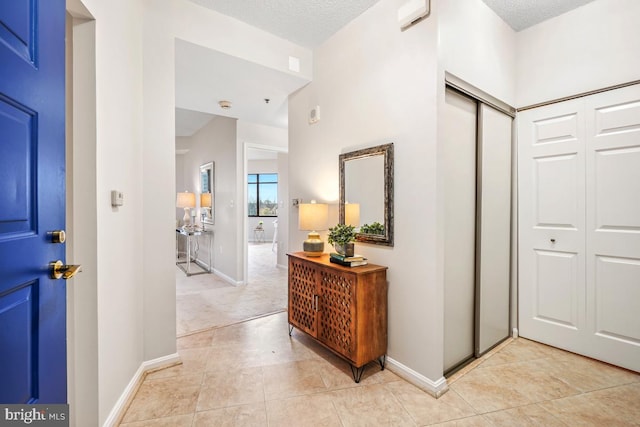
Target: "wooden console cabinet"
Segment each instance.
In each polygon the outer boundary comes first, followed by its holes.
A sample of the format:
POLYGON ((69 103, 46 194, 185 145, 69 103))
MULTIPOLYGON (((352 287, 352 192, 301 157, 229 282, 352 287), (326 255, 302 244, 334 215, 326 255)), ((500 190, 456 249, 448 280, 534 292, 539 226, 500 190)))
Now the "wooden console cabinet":
POLYGON ((372 264, 358 267, 344 267, 330 262, 328 253, 318 257, 307 257, 303 252, 289 253, 288 290, 288 319, 291 334, 293 327, 298 328, 350 363, 355 382, 359 382, 366 364, 377 359, 383 370, 387 346, 387 294, 386 267, 372 264))

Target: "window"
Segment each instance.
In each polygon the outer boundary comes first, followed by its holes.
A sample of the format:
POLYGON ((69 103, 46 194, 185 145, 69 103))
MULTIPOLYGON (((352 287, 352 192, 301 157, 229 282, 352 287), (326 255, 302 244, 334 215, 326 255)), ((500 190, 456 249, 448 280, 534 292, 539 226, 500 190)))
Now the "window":
POLYGON ((277 216, 277 188, 278 178, 277 174, 272 173, 268 174, 248 174, 248 186, 247 190, 248 208, 248 216, 253 217, 273 217, 277 216))

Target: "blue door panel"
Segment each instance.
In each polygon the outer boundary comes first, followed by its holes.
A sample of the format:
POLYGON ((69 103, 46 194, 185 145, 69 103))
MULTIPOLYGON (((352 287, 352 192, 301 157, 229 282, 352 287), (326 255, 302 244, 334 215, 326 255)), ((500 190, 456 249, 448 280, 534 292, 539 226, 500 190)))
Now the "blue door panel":
POLYGON ((34 158, 33 153, 36 146, 33 136, 37 134, 33 128, 33 115, 8 100, 0 98, 0 127, 4 141, 0 146, 0 205, 5 206, 0 212, 0 240, 8 233, 23 232, 32 230, 34 201, 36 196, 34 182, 31 178, 34 170, 33 162, 34 158))
POLYGON ((52 280, 49 275, 49 263, 58 260, 65 261, 65 244, 53 244, 47 232, 65 229, 65 99, 64 72, 65 0, 0 0, 0 272, 0 403, 66 403, 66 286, 64 280, 52 280))
POLYGON ((10 388, 0 387, 0 402, 31 402, 37 394, 36 389, 37 385, 33 376, 37 355, 37 342, 34 332, 38 320, 36 316, 38 311, 37 302, 34 297, 37 293, 37 284, 32 283, 0 297, 0 325, 13 325, 12 329, 0 328, 0 341, 2 348, 4 363, 0 367, 0 378, 14 386, 10 388))
POLYGON ((10 1, 4 0, 0 2, 0 41, 4 44, 20 57, 29 62, 35 62, 34 51, 35 53, 34 37, 36 29, 36 10, 37 4, 36 0, 20 1, 10 1))

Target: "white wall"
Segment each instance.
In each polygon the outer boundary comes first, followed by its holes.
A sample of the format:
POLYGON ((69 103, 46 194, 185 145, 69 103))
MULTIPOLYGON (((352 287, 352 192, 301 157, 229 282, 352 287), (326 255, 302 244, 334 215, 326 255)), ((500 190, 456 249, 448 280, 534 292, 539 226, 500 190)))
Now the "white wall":
POLYGON ((285 150, 288 148, 288 132, 286 128, 281 128, 254 123, 239 119, 237 128, 238 140, 241 143, 249 143, 278 148, 285 150))
POLYGON ((175 290, 175 224, 174 213, 176 196, 175 183, 175 138, 174 55, 173 48, 166 51, 158 51, 148 42, 151 38, 154 43, 161 45, 169 44, 173 46, 173 38, 166 33, 170 25, 170 21, 158 5, 159 1, 141 0, 145 6, 142 39, 144 48, 141 64, 143 71, 142 85, 144 100, 142 161, 143 203, 142 218, 143 250, 141 256, 143 267, 144 305, 144 347, 143 362, 152 360, 176 353, 175 290), (171 83, 167 85, 167 73, 171 83))
POLYGON ((577 9, 517 33, 517 108, 640 79, 640 2, 636 0, 597 0, 577 9))
MULTIPOLYGON (((436 13, 406 31, 401 31, 397 23, 397 10, 404 0, 382 0, 337 33, 314 52, 314 81, 289 97, 289 197, 338 204, 338 155, 343 152, 391 142, 395 143, 395 244, 393 248, 357 243, 357 251, 368 257, 371 262, 388 266, 389 295, 388 354, 390 358, 418 373, 433 388, 442 378, 442 288, 436 281, 436 237, 437 77, 437 45, 438 41, 436 13), (322 112, 321 121, 311 126, 308 122, 308 111, 318 104, 322 112)), ((301 251, 305 233, 297 230, 297 209, 289 206, 289 251, 301 251)), ((337 209, 333 208, 329 226, 337 224, 337 209)))
MULTIPOLYGON (((289 191, 289 157, 288 153, 278 153, 278 171, 279 175, 278 188, 279 207, 278 212, 277 250, 277 265, 284 268, 288 268, 288 259, 286 255, 288 251, 288 246, 289 222, 291 221, 289 217, 290 202, 289 191)), ((294 221, 297 226, 297 217, 294 221)))
POLYGON ((437 2, 441 68, 447 71, 510 105, 515 106, 516 92, 515 78, 516 62, 516 33, 481 0, 448 0, 437 2))

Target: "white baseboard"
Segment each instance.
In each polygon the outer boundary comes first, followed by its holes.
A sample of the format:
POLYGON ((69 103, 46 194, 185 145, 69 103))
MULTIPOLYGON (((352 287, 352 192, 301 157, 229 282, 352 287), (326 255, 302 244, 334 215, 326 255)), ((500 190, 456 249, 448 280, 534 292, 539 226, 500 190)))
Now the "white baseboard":
POLYGON ((436 381, 433 381, 395 360, 388 357, 386 359, 386 366, 391 371, 412 384, 436 398, 438 398, 444 394, 448 389, 448 385, 446 379, 442 377, 436 381))
POLYGON ((512 337, 515 338, 513 339, 518 338, 519 334, 518 328, 516 328, 514 327, 512 331, 512 337))
MULTIPOLYGON (((212 266, 211 268, 211 272, 230 284, 236 286, 244 284, 244 281, 237 281, 226 275, 212 266)), ((194 261, 199 267, 205 270, 209 270, 209 264, 199 258, 194 261)))
POLYGON ((144 361, 137 370, 125 388, 123 392, 109 414, 102 427, 115 427, 123 416, 129 404, 135 395, 143 381, 147 373, 161 368, 165 368, 180 363, 180 358, 177 352, 170 355, 148 361, 144 361))
POLYGON ((213 269, 213 273, 218 276, 226 282, 230 284, 236 286, 243 285, 246 283, 243 281, 237 281, 216 269, 213 269))
POLYGON ((287 265, 277 264, 276 263, 276 267, 284 270, 288 270, 288 266, 287 265))

